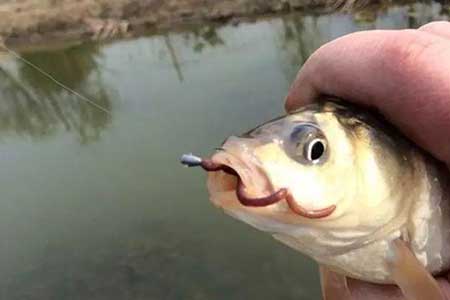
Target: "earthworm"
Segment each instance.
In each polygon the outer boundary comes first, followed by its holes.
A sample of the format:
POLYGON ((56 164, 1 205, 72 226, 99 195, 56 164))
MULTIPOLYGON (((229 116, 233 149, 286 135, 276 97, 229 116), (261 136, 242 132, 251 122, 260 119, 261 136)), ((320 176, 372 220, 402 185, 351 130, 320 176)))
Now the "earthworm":
POLYGON ((295 213, 306 218, 315 219, 327 217, 336 209, 335 204, 322 209, 312 210, 307 210, 295 201, 294 197, 289 192, 286 188, 281 188, 277 191, 269 195, 257 198, 248 196, 245 191, 245 185, 242 181, 238 173, 232 168, 224 164, 216 163, 209 159, 202 159, 193 155, 183 155, 181 159, 181 163, 190 167, 197 166, 201 166, 205 171, 210 172, 223 171, 228 174, 236 176, 238 179, 236 191, 237 198, 242 205, 250 207, 265 207, 276 203, 284 199, 286 199, 289 208, 295 213))

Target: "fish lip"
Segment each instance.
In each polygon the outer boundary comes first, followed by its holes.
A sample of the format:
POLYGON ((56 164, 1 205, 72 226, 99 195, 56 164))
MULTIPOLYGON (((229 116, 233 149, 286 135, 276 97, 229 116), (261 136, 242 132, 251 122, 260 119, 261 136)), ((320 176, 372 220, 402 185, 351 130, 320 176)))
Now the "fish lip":
MULTIPOLYGON (((245 187, 245 183, 242 178, 243 176, 243 172, 238 172, 237 169, 230 160, 225 161, 222 159, 218 159, 214 156, 210 159, 203 159, 202 166, 207 172, 223 171, 228 174, 237 177, 237 184, 235 190, 238 201, 244 206, 251 207, 266 207, 280 202, 285 199, 290 210, 294 213, 303 217, 311 219, 321 219, 329 216, 336 210, 336 205, 331 205, 322 209, 308 210, 297 202, 290 191, 286 188, 281 188, 275 191, 271 185, 270 189, 273 191, 266 196, 252 197, 246 194, 245 187)), ((228 152, 226 154, 234 159, 234 163, 238 162, 243 164, 248 168, 248 163, 245 163, 242 159, 228 152)), ((260 169, 258 176, 261 176, 269 184, 269 178, 260 169)))
POLYGON ((263 171, 254 164, 250 164, 231 152, 221 149, 221 154, 218 159, 217 155, 215 155, 210 159, 203 159, 202 166, 206 171, 222 171, 237 178, 237 184, 235 190, 237 198, 242 205, 252 207, 262 207, 271 205, 277 203, 285 198, 287 194, 287 189, 283 188, 276 190, 270 184, 269 179, 263 171), (264 182, 265 184, 264 192, 269 191, 268 195, 256 197, 248 195, 246 188, 246 184, 252 183, 251 178, 255 176, 255 172, 257 174, 259 182, 264 182), (237 167, 237 164, 244 166, 245 167, 237 167), (249 173, 253 173, 250 177, 249 173))

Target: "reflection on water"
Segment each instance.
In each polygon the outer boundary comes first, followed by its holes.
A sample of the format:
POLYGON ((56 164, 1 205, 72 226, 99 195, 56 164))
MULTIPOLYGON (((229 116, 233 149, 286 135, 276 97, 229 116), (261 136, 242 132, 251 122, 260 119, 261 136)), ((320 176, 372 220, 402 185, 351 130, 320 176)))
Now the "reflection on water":
MULTIPOLYGON (((29 136, 33 138, 39 138, 52 135, 61 128, 76 135, 80 142, 84 144, 98 140, 101 131, 106 128, 110 121, 110 116, 99 110, 93 108, 87 103, 82 101, 38 72, 28 64, 18 60, 13 72, 5 67, 0 67, 0 96, 2 100, 0 104, 0 133, 7 134, 13 132, 21 136, 29 136)), ((94 45, 85 45, 85 46, 50 52, 39 52, 22 56, 32 64, 42 67, 56 78, 71 88, 84 93, 102 107, 111 110, 111 105, 108 94, 101 80, 101 74, 99 70, 99 47, 94 45)))
POLYGON ((0 171, 0 267, 0 299, 16 300, 85 299, 319 299, 319 286, 315 264, 304 256, 274 241, 270 237, 224 215, 207 202, 203 173, 182 168, 177 163, 178 155, 187 151, 206 155, 228 135, 244 131, 265 120, 282 113, 282 100, 298 68, 315 49, 327 41, 352 31, 374 28, 395 28, 416 27, 432 19, 442 19, 448 10, 436 3, 386 8, 369 16, 337 14, 327 15, 293 15, 236 26, 187 28, 183 33, 170 33, 105 45, 85 45, 62 50, 26 54, 26 58, 112 112, 108 115, 81 101, 18 61, 3 59, 0 63, 0 157, 2 164, 0 171))
MULTIPOLYGON (((221 45, 224 45, 224 41, 220 37, 217 32, 217 28, 210 25, 205 25, 203 26, 196 26, 192 29, 182 34, 186 46, 192 48, 194 52, 201 53, 205 47, 213 47, 221 45)), ((170 59, 173 66, 180 82, 183 81, 183 75, 176 49, 174 47, 168 34, 164 34, 164 42, 166 46, 168 54, 170 55, 170 59)))
POLYGON ((222 45, 224 45, 224 40, 218 35, 216 27, 205 25, 207 26, 200 26, 196 28, 190 32, 185 34, 184 37, 188 45, 193 43, 193 48, 195 52, 200 52, 206 47, 212 47, 222 45))

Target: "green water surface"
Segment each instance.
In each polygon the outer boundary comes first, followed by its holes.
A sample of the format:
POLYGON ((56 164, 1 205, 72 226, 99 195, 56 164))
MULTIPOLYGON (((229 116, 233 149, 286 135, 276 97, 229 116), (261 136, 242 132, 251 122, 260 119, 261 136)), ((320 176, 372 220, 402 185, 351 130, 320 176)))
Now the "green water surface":
POLYGON ((63 50, 26 52, 22 55, 67 85, 92 99, 112 113, 106 114, 67 92, 22 62, 2 56, 0 65, 0 300, 29 300, 216 299, 319 299, 321 295, 316 264, 308 258, 278 243, 270 237, 226 216, 209 203, 205 188, 205 176, 201 171, 182 168, 177 160, 185 151, 207 156, 226 136, 244 131, 283 112, 283 99, 299 67, 312 52, 325 42, 350 32, 367 29, 416 27, 431 20, 446 18, 447 10, 438 3, 399 6, 364 14, 350 15, 339 13, 327 15, 298 14, 217 28, 209 25, 190 27, 184 31, 157 35, 101 45, 93 43, 69 47, 63 50))

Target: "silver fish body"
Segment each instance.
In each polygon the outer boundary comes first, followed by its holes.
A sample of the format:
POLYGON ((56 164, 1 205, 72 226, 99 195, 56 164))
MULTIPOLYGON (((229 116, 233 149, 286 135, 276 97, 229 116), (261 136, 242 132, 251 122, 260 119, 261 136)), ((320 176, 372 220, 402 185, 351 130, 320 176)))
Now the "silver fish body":
POLYGON ((389 263, 395 254, 392 250, 392 242, 399 238, 405 241, 417 258, 430 273, 436 274, 450 267, 450 208, 444 190, 448 185, 443 167, 391 128, 361 109, 338 103, 326 101, 308 106, 288 115, 266 123, 238 137, 233 136, 227 139, 220 150, 212 156, 211 161, 225 166, 234 172, 209 172, 207 183, 211 201, 230 215, 272 235, 277 240, 311 257, 321 264, 343 275, 376 283, 394 283, 389 263), (243 205, 242 194, 256 199, 282 190, 287 192, 290 198, 259 207, 243 205), (236 192, 240 184, 241 194, 239 198, 236 192))

